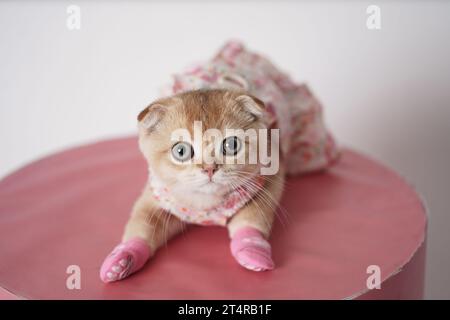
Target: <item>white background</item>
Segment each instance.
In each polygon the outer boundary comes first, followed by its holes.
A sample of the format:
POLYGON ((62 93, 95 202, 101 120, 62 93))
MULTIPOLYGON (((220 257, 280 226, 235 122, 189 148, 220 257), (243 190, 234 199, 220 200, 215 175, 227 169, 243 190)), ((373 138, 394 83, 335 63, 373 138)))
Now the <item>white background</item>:
POLYGON ((39 2, 0 2, 0 176, 4 175, 37 158, 74 145, 135 132, 135 118, 138 112, 156 96, 158 88, 168 80, 169 75, 196 61, 209 58, 226 39, 235 38, 245 41, 250 48, 263 53, 298 80, 307 82, 325 105, 327 123, 341 143, 371 155, 389 165, 408 178, 427 200, 430 214, 427 273, 427 298, 450 298, 450 141, 450 3, 426 1, 420 2, 324 2, 265 1, 261 2, 218 1, 118 2, 51 1, 39 2), (82 11, 81 31, 69 31, 66 27, 66 9, 69 4, 78 4, 82 11), (382 29, 375 31, 366 29, 366 9, 369 4, 380 5, 382 29))

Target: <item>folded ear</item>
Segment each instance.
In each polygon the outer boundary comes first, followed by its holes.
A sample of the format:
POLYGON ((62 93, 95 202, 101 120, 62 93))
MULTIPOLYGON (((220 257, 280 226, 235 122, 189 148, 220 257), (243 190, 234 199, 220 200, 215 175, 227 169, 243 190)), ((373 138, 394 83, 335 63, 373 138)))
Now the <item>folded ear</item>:
POLYGON ((137 118, 139 125, 139 127, 148 131, 149 132, 153 131, 157 124, 160 122, 164 115, 166 110, 165 106, 159 103, 153 103, 140 112, 137 118))
POLYGON ((259 120, 263 122, 269 128, 273 127, 276 122, 276 118, 268 109, 263 101, 251 95, 245 94, 247 95, 241 95, 236 98, 237 102, 244 106, 244 110, 255 120, 259 120))
POLYGON ((255 119, 260 119, 265 116, 266 112, 266 108, 264 103, 259 99, 253 96, 249 95, 241 95, 237 97, 236 96, 236 101, 243 105, 244 109, 252 115, 255 119))

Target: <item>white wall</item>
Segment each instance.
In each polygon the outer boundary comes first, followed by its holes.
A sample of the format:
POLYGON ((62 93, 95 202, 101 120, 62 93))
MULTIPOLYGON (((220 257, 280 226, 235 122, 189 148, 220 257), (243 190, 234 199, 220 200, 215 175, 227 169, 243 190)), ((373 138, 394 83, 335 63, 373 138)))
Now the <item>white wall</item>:
POLYGON ((134 132, 136 113, 155 97, 159 86, 164 83, 170 74, 192 62, 207 58, 227 39, 233 37, 245 40, 250 48, 263 52, 298 80, 306 80, 324 103, 328 122, 341 143, 372 155, 388 164, 407 177, 427 200, 430 212, 427 277, 427 296, 431 298, 450 298, 450 231, 450 191, 450 63, 450 3, 426 1, 420 2, 324 2, 266 1, 257 3, 236 1, 196 2, 173 1, 152 3, 117 1, 112 3, 80 1, 19 2, 0 2, 0 175, 4 175, 36 158, 61 149, 90 141, 134 132), (78 4, 82 11, 82 27, 80 31, 70 31, 66 28, 67 4, 78 4), (375 31, 366 29, 366 8, 370 3, 381 6, 382 30, 375 31))

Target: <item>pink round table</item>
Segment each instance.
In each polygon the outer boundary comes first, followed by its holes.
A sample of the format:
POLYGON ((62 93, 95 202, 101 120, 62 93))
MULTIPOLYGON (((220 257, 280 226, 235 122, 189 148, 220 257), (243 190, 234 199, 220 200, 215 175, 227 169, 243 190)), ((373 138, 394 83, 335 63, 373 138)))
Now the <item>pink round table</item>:
POLYGON ((145 184, 147 172, 145 162, 137 149, 137 139, 132 137, 97 143, 65 151, 37 161, 10 175, 0 182, 0 297, 14 299, 250 299, 413 299, 422 298, 425 254, 426 214, 419 198, 409 185, 395 173, 383 166, 350 150, 344 150, 340 161, 325 173, 289 178, 281 205, 288 214, 287 218, 277 222, 271 239, 276 269, 270 272, 255 273, 238 266, 229 253, 229 242, 225 228, 192 226, 186 232, 170 241, 142 270, 126 280, 110 284, 101 283, 98 274, 103 259, 118 242, 133 203, 145 184), (68 277, 67 268, 72 265, 79 266, 81 289, 69 289, 66 285, 68 277), (367 272, 367 268, 374 265, 380 270, 381 289, 368 289, 367 280, 372 274, 367 272))

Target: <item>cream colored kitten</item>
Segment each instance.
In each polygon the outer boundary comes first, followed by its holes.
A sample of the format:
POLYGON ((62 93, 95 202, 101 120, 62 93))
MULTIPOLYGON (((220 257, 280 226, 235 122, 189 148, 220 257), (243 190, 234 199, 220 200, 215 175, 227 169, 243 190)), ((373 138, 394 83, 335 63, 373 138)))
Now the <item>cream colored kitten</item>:
POLYGON ((249 269, 257 271, 268 270, 274 267, 271 257, 270 245, 267 240, 270 234, 278 202, 282 193, 284 178, 283 165, 274 176, 260 175, 261 163, 249 163, 248 159, 255 145, 264 142, 270 150, 270 130, 268 142, 263 141, 259 135, 255 141, 235 136, 226 136, 226 129, 268 129, 263 102, 245 93, 246 92, 216 89, 186 92, 154 102, 139 114, 139 146, 149 166, 149 182, 136 202, 122 238, 122 242, 104 262, 100 277, 106 282, 119 280, 140 269, 153 253, 169 239, 181 231, 186 223, 209 224, 223 224, 228 228, 231 244, 231 252, 239 264, 249 269), (186 129, 194 137, 194 121, 201 121, 204 131, 211 128, 220 130, 224 138, 221 142, 214 139, 203 139, 200 146, 195 146, 193 141, 174 141, 172 135, 178 128, 186 129), (213 161, 193 163, 200 147, 202 154, 208 152, 213 161), (223 158, 234 161, 224 162, 223 158), (244 163, 237 161, 247 159, 244 163))

